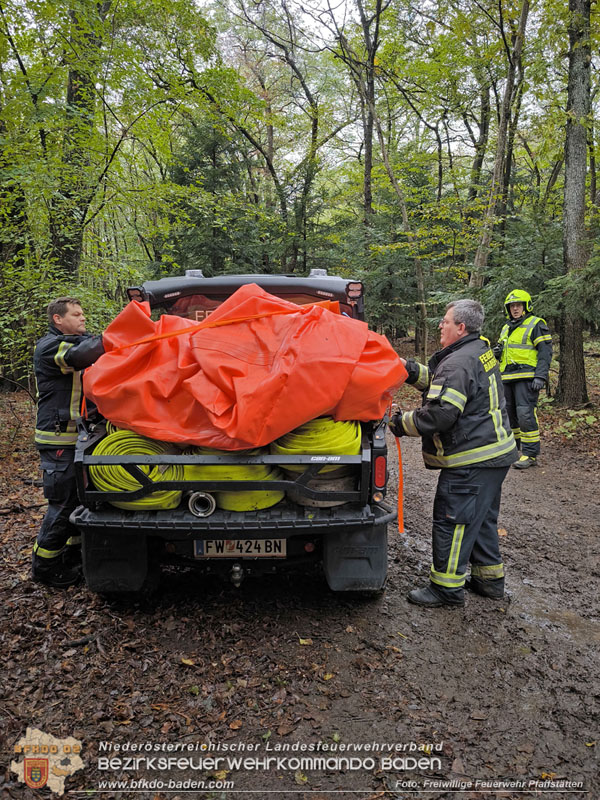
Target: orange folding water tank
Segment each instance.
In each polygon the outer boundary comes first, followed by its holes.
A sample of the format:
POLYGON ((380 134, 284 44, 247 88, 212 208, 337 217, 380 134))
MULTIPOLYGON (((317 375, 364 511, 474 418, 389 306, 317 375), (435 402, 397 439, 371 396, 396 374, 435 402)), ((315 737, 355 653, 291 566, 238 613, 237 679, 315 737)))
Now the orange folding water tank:
POLYGON ((84 373, 84 394, 96 403, 101 414, 115 424, 151 438, 228 450, 237 450, 263 446, 304 423, 325 414, 337 420, 377 420, 383 416, 395 392, 408 375, 387 339, 369 330, 365 323, 340 314, 336 303, 327 302, 300 306, 269 294, 253 283, 239 289, 199 324, 168 314, 153 322, 148 303, 131 302, 106 329, 103 337, 106 353, 84 373))

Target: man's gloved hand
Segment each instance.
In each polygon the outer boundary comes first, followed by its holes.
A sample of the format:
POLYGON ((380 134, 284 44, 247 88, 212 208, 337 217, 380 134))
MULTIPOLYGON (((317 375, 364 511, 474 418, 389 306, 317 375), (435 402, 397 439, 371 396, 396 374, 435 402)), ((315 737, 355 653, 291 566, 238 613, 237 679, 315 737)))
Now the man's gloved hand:
POLYGON ((393 435, 397 437, 403 436, 405 432, 404 431, 401 420, 402 418, 402 411, 397 411, 392 417, 389 423, 389 428, 393 435))
POLYGON ((531 387, 533 391, 539 391, 543 388, 545 387, 545 382, 542 378, 536 377, 532 379, 531 387))
POLYGON ((492 349, 492 351, 494 355, 497 360, 500 360, 502 353, 503 348, 503 344, 499 341, 492 349))

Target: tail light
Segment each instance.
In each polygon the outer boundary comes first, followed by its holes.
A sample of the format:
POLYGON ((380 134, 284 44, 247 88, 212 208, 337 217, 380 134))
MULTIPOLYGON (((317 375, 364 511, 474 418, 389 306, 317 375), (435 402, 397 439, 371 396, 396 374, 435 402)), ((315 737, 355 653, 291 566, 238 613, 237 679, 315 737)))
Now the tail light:
POLYGON ((384 489, 386 484, 387 470, 387 459, 385 455, 376 456, 374 468, 374 485, 379 489, 384 489))
POLYGON ((356 299, 362 296, 364 291, 362 282, 349 282, 346 287, 346 294, 349 299, 356 299))
POLYGON ((132 287, 127 289, 127 294, 130 301, 134 300, 140 302, 144 302, 145 298, 143 290, 139 288, 132 287))

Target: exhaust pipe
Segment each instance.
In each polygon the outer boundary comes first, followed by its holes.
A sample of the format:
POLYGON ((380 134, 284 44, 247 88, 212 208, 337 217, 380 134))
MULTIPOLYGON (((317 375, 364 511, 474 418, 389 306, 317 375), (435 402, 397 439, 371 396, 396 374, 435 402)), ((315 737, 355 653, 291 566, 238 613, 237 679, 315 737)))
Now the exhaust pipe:
POLYGON ((216 502, 213 495, 205 492, 198 491, 196 492, 191 492, 187 498, 188 507, 191 513, 198 517, 208 517, 216 510, 216 502))

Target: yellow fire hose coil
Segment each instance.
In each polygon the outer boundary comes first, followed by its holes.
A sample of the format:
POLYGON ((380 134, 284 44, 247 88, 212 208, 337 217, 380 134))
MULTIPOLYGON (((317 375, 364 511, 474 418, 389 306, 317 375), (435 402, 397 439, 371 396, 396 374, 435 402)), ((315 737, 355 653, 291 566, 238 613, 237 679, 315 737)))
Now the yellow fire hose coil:
MULTIPOLYGON (((154 455, 180 452, 167 443, 147 438, 127 430, 117 430, 104 438, 93 451, 93 455, 99 456, 138 455, 154 455)), ((90 465, 89 470, 91 479, 98 490, 110 492, 138 490, 142 485, 125 468, 117 464, 109 465, 90 465)), ((129 510, 144 509, 171 509, 177 507, 181 500, 181 491, 165 491, 154 492, 140 499, 128 501, 109 501, 116 507, 129 510)), ((163 470, 158 466, 138 465, 153 483, 158 480, 180 480, 183 476, 183 467, 179 465, 169 465, 163 470)))
MULTIPOLYGON (((281 476, 281 472, 275 467, 266 464, 246 465, 198 465, 185 465, 184 470, 185 480, 278 480, 281 476)), ((217 491, 213 493, 218 507, 229 511, 247 511, 268 508, 283 500, 284 492, 273 490, 262 490, 260 491, 217 491)), ((191 453, 199 455, 222 455, 225 451, 208 448, 197 447, 192 449, 191 453)), ((260 454, 261 449, 254 449, 238 453, 251 456, 260 454)))
MULTIPOLYGON (((354 421, 334 421, 330 416, 312 420, 284 435, 270 445, 271 453, 281 455, 314 454, 349 455, 358 455, 361 450, 361 427, 359 423, 354 421)), ((301 465, 286 465, 285 469, 294 472, 303 472, 305 467, 301 465)), ((319 474, 331 472, 340 468, 335 466, 326 466, 319 469, 319 474)))

